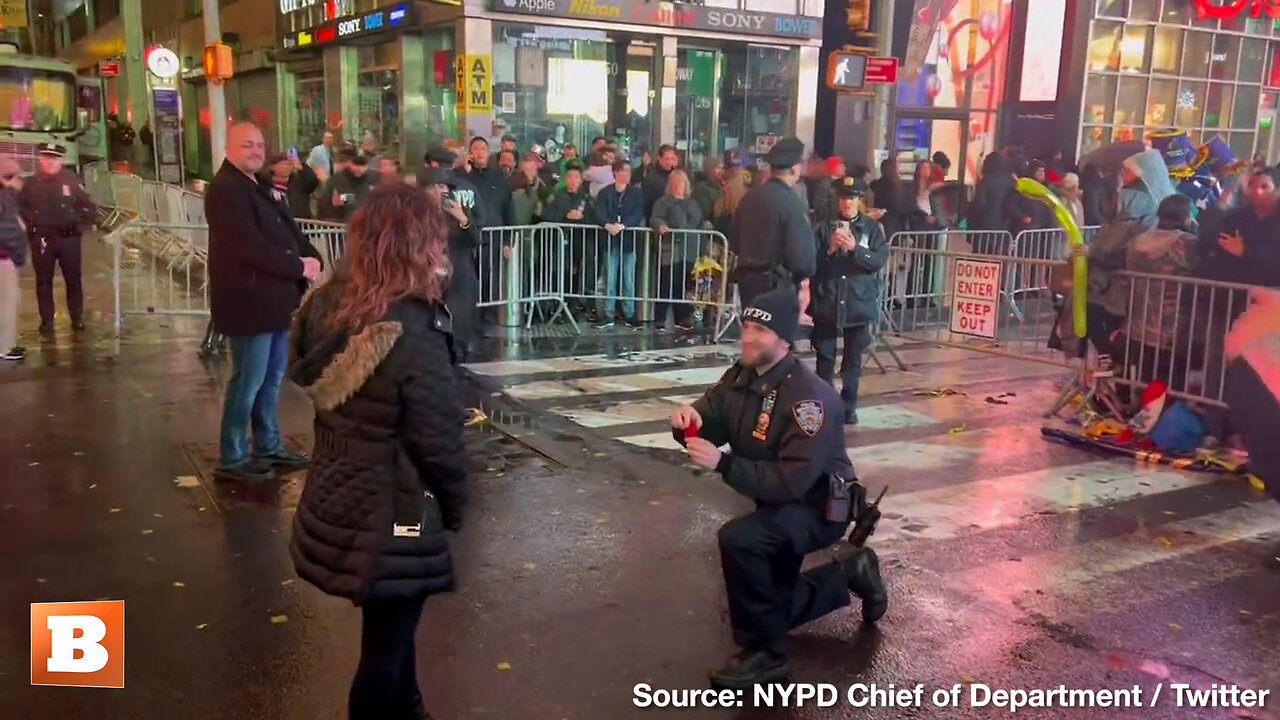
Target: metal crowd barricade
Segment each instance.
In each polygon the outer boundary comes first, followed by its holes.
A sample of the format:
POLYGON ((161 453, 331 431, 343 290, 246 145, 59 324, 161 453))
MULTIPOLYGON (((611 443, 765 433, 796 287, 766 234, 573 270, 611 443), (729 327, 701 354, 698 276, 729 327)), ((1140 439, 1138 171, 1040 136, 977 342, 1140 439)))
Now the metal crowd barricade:
POLYGON ((498 309, 498 326, 531 328, 534 322, 553 323, 563 318, 576 333, 580 329, 563 296, 565 262, 564 253, 566 245, 562 228, 551 223, 532 226, 504 226, 483 228, 477 253, 478 307, 498 309))
POLYGON ((346 227, 343 223, 310 219, 296 219, 295 221, 303 234, 320 255, 324 270, 320 281, 328 279, 332 274, 334 267, 344 257, 346 227))
POLYGON ((203 225, 185 225, 131 221, 111 232, 107 237, 113 248, 113 292, 115 333, 119 336, 124 317, 130 315, 167 315, 206 316, 209 311, 207 279, 207 227, 203 225))
MULTIPOLYGON (((1065 365, 1065 356, 1046 347, 1057 316, 1052 300, 1049 296, 1031 298, 1031 305, 1020 319, 1002 311, 1004 279, 1011 272, 1045 272, 1057 262, 1046 260, 1014 258, 998 255, 904 246, 900 244, 890 248, 889 259, 882 274, 882 305, 887 333, 911 340, 939 346, 955 347, 1019 359, 1065 365), (905 273, 916 274, 923 266, 935 275, 927 283, 913 278, 904 280, 899 276, 905 273), (891 290, 913 281, 917 282, 917 290, 900 299, 891 290)), ((987 239, 997 241, 1004 239, 997 233, 987 234, 987 239)))
MULTIPOLYGON (((1022 230, 1014 239, 1010 251, 1010 257, 1064 261, 1070 256, 1069 240, 1065 230, 1059 226, 1055 228, 1022 230)), ((1004 290, 1013 313, 1021 319, 1022 313, 1019 298, 1031 294, 1049 294, 1049 275, 1047 271, 1023 273, 1011 273, 1007 276, 1004 290)), ((1083 239, 1087 245, 1100 228, 1096 226, 1081 227, 1083 239)))
POLYGON ((1112 366, 1120 369, 1111 379, 1115 384, 1140 389, 1153 379, 1164 381, 1173 396, 1213 406, 1225 407, 1224 394, 1226 367, 1224 340, 1232 322, 1248 307, 1252 286, 1185 277, 1163 276, 1124 271, 1117 275, 1127 288, 1126 312, 1120 326, 1123 341, 1097 350, 1111 356, 1112 366))
MULTIPOLYGON (((883 275, 882 292, 887 293, 885 308, 910 308, 935 302, 941 291, 951 283, 950 265, 945 260, 946 254, 953 253, 988 256, 1003 258, 1007 256, 1013 241, 1012 233, 1002 230, 944 230, 931 231, 906 231, 894 233, 889 239, 890 253, 883 275)), ((888 312, 884 323, 891 333, 895 331, 898 315, 888 312)), ((1017 311, 1010 297, 1002 292, 1001 299, 1016 316, 1017 311)))

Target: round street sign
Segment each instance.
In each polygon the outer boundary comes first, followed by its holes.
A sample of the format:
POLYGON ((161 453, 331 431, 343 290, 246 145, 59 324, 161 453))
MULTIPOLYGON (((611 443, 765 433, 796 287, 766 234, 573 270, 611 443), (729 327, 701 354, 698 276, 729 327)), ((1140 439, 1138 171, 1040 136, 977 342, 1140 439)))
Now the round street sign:
POLYGON ((176 54, 171 50, 161 47, 157 47, 147 54, 146 63, 150 72, 161 79, 169 79, 174 77, 180 72, 180 63, 176 54))

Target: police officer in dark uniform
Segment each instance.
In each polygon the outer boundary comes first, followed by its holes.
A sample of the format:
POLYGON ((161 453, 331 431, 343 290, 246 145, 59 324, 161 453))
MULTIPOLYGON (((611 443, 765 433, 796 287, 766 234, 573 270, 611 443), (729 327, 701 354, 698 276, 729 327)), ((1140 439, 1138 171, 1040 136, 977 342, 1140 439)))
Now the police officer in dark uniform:
POLYGON ((816 259, 812 242, 812 228, 808 220, 808 209, 792 187, 802 180, 803 143, 795 137, 785 137, 776 143, 765 158, 771 169, 769 180, 750 189, 732 218, 729 246, 738 256, 734 274, 743 307, 749 307, 757 296, 769 290, 786 287, 797 293, 801 281, 814 275, 816 259))
POLYGON ((52 143, 40 145, 37 171, 25 184, 19 196, 20 214, 27 227, 36 277, 37 302, 41 320, 40 331, 42 335, 52 334, 54 321, 53 280, 55 267, 60 267, 66 288, 67 307, 74 330, 84 330, 81 258, 82 254, 81 226, 95 223, 97 216, 97 207, 88 194, 77 175, 63 165, 65 147, 52 143))
POLYGON ((850 591, 861 599, 864 622, 875 623, 887 610, 887 597, 875 553, 868 548, 859 548, 853 554, 801 574, 801 565, 806 554, 832 545, 843 537, 851 520, 865 509, 865 493, 857 483, 844 443, 843 425, 828 418, 829 409, 841 407, 835 390, 808 370, 790 350, 799 326, 799 301, 791 288, 762 293, 743 313, 742 359, 697 401, 678 410, 672 417, 673 434, 699 466, 720 472, 727 485, 756 502, 756 511, 725 523, 718 536, 734 640, 743 650, 710 678, 715 686, 734 689, 780 680, 790 673, 790 664, 780 645, 790 630, 850 604, 850 591))
POLYGON ((871 344, 871 328, 879 317, 879 272, 887 262, 888 248, 883 229, 877 221, 862 213, 861 201, 866 193, 861 180, 847 176, 835 182, 838 201, 836 219, 816 224, 815 231, 818 250, 817 272, 811 284, 811 313, 814 319, 812 345, 817 356, 815 373, 829 384, 833 382, 837 340, 843 338, 841 372, 845 424, 857 424, 857 400, 863 354, 871 344))

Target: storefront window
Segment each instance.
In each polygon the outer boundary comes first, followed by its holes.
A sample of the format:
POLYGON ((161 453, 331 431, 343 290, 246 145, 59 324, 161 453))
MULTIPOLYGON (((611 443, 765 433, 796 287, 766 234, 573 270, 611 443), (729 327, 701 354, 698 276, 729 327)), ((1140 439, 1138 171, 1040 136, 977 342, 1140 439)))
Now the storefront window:
POLYGON ((698 49, 680 49, 678 55, 675 126, 677 151, 683 155, 687 167, 698 169, 706 159, 719 156, 723 151, 717 120, 721 80, 722 55, 718 50, 698 49))
POLYGON ((1135 21, 1153 22, 1159 19, 1161 0, 1129 0, 1129 19, 1135 21))
POLYGON ((1209 78, 1231 81, 1235 81, 1239 62, 1240 38, 1236 36, 1220 35, 1215 35, 1210 59, 1209 72, 1209 78))
POLYGON ((1124 31, 1120 49, 1120 72, 1147 72, 1146 59, 1146 47, 1152 30, 1149 26, 1126 25, 1124 31))
MULTIPOLYGON (((572 142, 580 149, 588 147, 592 138, 608 134, 611 98, 626 98, 625 112, 629 117, 637 106, 629 96, 631 89, 625 79, 629 74, 624 53, 619 67, 619 54, 604 31, 494 23, 493 58, 493 86, 496 135, 511 134, 523 149, 540 143, 545 149, 550 160, 559 160, 565 144, 572 142)), ((630 124, 648 126, 647 112, 637 113, 630 124)), ((647 97, 639 109, 647 110, 647 97)))
POLYGON ((1114 123, 1119 124, 1142 124, 1143 120, 1148 80, 1144 77, 1121 77, 1118 86, 1118 94, 1114 116, 1114 123))
POLYGON ((1176 80, 1152 79, 1150 87, 1145 118, 1146 125, 1164 125, 1169 124, 1173 116, 1176 102, 1178 85, 1176 80))
POLYGON ((1127 0, 1096 0, 1097 17, 1110 17, 1122 19, 1126 17, 1126 4, 1127 0))
POLYGON ((1100 21, 1094 24, 1094 34, 1089 46, 1089 66, 1092 71, 1119 71, 1120 63, 1119 47, 1124 27, 1120 24, 1100 21))
POLYGON ((1087 124, 1109 124, 1114 116, 1117 87, 1117 78, 1113 76, 1091 74, 1087 80, 1083 122, 1087 124))
POLYGON ((1251 130, 1256 127, 1260 97, 1260 90, 1259 86, 1239 85, 1236 90, 1231 121, 1231 128, 1242 130, 1247 129, 1251 130))
POLYGON ((1183 30, 1179 28, 1157 27, 1155 31, 1152 53, 1152 72, 1156 74, 1177 75, 1181 58, 1183 30))
POLYGON ((1203 78, 1207 76, 1208 65, 1212 54, 1213 42, 1213 35, 1205 32, 1188 31, 1184 39, 1182 65, 1182 75, 1192 77, 1203 78))
POLYGON ((1220 83, 1211 83, 1208 90, 1204 123, 1206 128, 1230 128, 1230 120, 1233 102, 1235 85, 1220 83))
POLYGON ((400 44, 398 39, 376 45, 359 47, 357 86, 357 121, 354 133, 348 136, 353 141, 362 142, 366 136, 371 136, 383 152, 394 157, 399 157, 399 133, 401 87, 400 76, 400 44))
MULTIPOLYGON (((458 130, 454 68, 455 54, 454 49, 455 33, 451 29, 424 33, 424 54, 427 65, 425 77, 429 78, 425 93, 427 123, 425 140, 428 145, 456 135, 458 130)), ((499 109, 500 98, 494 97, 495 112, 499 109)))
POLYGON ((798 82, 798 49, 749 45, 728 48, 724 52, 724 81, 721 88, 719 128, 721 134, 718 151, 744 148, 750 153, 761 154, 766 153, 776 139, 793 132, 798 82))
POLYGON ((299 152, 303 152, 303 148, 309 149, 320 143, 327 128, 323 76, 322 69, 295 75, 296 85, 296 111, 299 152))
POLYGON ((1240 82, 1255 83, 1260 83, 1265 65, 1267 44, 1265 40, 1248 38, 1242 41, 1240 56, 1240 67, 1238 79, 1240 82))
POLYGON ((1182 128, 1194 128, 1202 126, 1205 109, 1206 83, 1191 81, 1182 81, 1179 87, 1179 91, 1175 121, 1176 126, 1182 128))

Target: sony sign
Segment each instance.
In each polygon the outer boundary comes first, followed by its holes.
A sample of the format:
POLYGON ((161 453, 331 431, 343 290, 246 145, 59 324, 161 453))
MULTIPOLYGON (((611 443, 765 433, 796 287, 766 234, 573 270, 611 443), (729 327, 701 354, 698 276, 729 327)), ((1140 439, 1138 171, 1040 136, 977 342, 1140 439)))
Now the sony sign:
POLYGON ((279 0, 279 8, 281 14, 287 14, 316 5, 317 0, 279 0))
POLYGON ((707 24, 712 28, 733 30, 760 31, 764 28, 765 16, 751 13, 728 11, 711 10, 707 12, 707 24))

